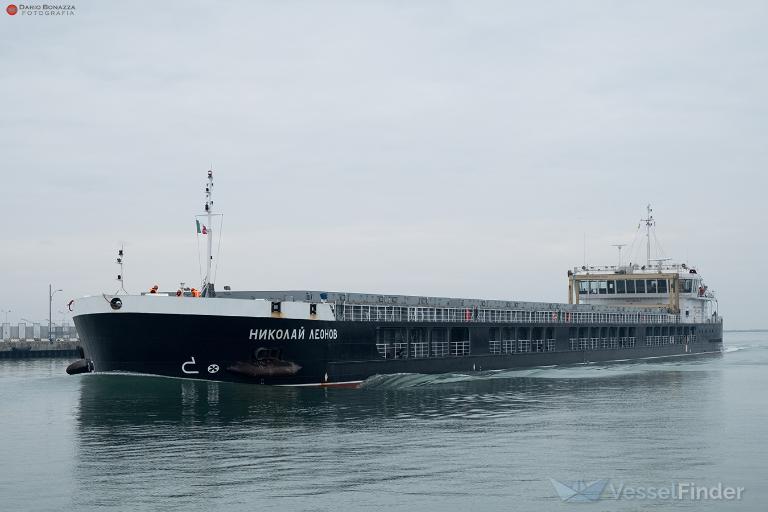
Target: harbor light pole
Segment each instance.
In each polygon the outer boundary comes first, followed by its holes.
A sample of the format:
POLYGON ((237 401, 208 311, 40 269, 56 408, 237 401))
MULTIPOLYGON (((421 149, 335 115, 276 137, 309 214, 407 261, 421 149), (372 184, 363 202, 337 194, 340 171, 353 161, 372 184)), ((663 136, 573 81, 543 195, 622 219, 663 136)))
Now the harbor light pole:
POLYGON ((5 315, 5 323, 8 323, 8 313, 12 312, 12 310, 0 310, 0 312, 4 313, 5 315))
POLYGON ((49 324, 49 342, 53 344, 54 340, 52 329, 52 304, 53 296, 58 292, 64 290, 58 289, 54 291, 51 284, 49 284, 49 318, 48 316, 49 324))
POLYGON ((619 259, 619 261, 617 269, 618 269, 621 267, 621 263, 622 259, 621 258, 621 254, 622 248, 626 246, 626 244, 611 244, 618 249, 619 259))

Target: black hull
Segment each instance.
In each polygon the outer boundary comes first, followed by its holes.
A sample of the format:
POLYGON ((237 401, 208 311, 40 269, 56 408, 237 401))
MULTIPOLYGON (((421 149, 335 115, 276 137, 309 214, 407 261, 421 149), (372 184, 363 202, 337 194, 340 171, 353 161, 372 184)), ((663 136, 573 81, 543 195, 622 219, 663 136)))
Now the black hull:
POLYGON ((74 318, 87 359, 92 360, 96 372, 128 372, 175 377, 275 385, 337 385, 362 381, 373 375, 399 373, 449 373, 653 358, 697 355, 722 352, 722 323, 695 324, 696 341, 647 346, 643 335, 646 325, 632 324, 637 333, 634 347, 572 350, 569 329, 587 327, 627 327, 619 324, 602 324, 591 325, 562 323, 538 324, 490 323, 310 321, 274 318, 129 313, 115 314, 83 314, 74 318), (469 335, 469 355, 449 355, 437 357, 408 357, 407 352, 386 360, 377 346, 381 329, 409 329, 462 328, 469 335), (555 341, 546 352, 491 353, 489 333, 492 328, 519 327, 550 329, 555 341), (265 335, 280 330, 282 339, 265 335))

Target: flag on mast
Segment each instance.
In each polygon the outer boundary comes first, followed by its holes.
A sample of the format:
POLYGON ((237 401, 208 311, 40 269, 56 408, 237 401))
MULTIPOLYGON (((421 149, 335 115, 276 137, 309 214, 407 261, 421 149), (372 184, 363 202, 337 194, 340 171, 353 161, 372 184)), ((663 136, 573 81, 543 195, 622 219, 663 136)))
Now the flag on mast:
POLYGON ((201 232, 201 225, 199 221, 199 220, 196 219, 196 230, 199 235, 201 232))
POLYGON ((208 234, 208 230, 206 226, 200 224, 199 220, 196 219, 196 229, 198 234, 206 235, 208 234))

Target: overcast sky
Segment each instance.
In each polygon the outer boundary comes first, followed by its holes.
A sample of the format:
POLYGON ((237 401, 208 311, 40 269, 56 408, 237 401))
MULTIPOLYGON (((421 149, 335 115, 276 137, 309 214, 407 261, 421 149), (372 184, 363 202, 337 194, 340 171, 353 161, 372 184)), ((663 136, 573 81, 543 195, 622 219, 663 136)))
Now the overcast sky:
POLYGON ((760 275, 766 253, 766 165, 768 161, 768 4, 761 2, 652 1, 440 2, 161 2, 148 4, 77 1, 75 17, 0 16, 0 142, 3 214, 0 309, 11 309, 9 321, 47 319, 47 283, 66 290, 55 297, 54 320, 71 297, 116 291, 114 251, 126 243, 126 286, 133 292, 200 282, 193 216, 202 210, 205 173, 212 163, 216 174, 216 207, 226 213, 217 285, 242 289, 316 289, 554 301, 567 300, 566 270, 585 261, 594 264, 617 262, 615 243, 631 243, 648 202, 653 203, 664 256, 695 265, 718 297, 727 328, 767 327, 760 275))

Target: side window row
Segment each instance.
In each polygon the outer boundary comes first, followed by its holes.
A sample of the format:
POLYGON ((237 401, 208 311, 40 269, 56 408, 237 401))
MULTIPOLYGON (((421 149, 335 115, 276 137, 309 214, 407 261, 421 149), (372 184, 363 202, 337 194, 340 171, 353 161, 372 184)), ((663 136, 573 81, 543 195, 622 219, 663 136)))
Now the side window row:
MULTIPOLYGON (((669 283, 667 279, 636 279, 632 280, 579 280, 579 294, 583 295, 642 294, 648 293, 653 294, 659 293, 664 294, 674 290, 673 286, 669 283)), ((694 280, 690 279, 684 279, 680 281, 681 283, 681 293, 691 293, 694 289, 694 280)))

